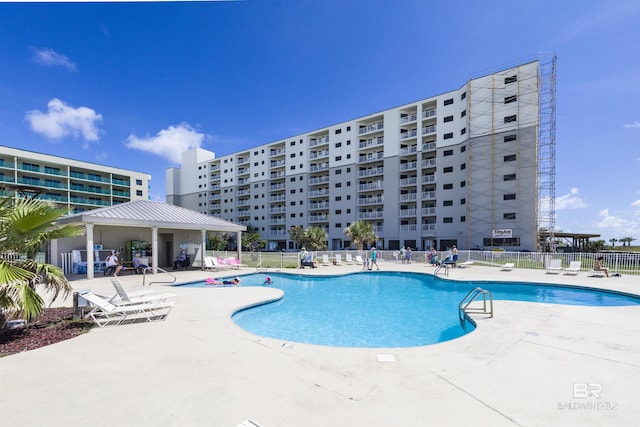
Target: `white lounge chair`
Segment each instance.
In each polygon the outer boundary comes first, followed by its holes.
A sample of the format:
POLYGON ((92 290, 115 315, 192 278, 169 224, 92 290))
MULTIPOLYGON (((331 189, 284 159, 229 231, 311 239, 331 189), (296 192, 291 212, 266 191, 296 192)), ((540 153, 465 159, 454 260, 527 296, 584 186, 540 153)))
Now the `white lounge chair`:
POLYGON ((176 303, 173 301, 151 301, 138 303, 117 305, 111 302, 107 299, 88 290, 79 291, 79 296, 89 302, 92 308, 91 311, 84 317, 91 317, 98 326, 101 327, 112 325, 118 325, 122 323, 126 320, 143 320, 150 321, 167 319, 166 318, 176 303))
POLYGON ((549 259, 546 269, 546 273, 549 274, 557 274, 561 272, 562 270, 562 260, 560 259, 551 259, 550 261, 549 259))
POLYGON ((354 262, 352 256, 350 253, 347 253, 345 256, 345 263, 350 265, 355 263, 354 262))
POLYGON ((566 274, 577 274, 580 272, 581 266, 581 261, 571 261, 569 267, 568 267, 563 270, 565 275, 566 274))
POLYGON ((137 304, 146 302, 163 301, 167 301, 173 299, 178 300, 178 295, 170 293, 164 293, 156 291, 146 290, 131 292, 127 292, 118 278, 112 276, 111 281, 117 293, 108 300, 115 305, 130 304, 137 304))
POLYGON ((363 264, 364 262, 363 258, 359 255, 356 255, 355 260, 357 264, 363 264))
POLYGON ((470 261, 463 262, 458 264, 458 268, 465 268, 469 267, 474 264, 474 261, 472 260, 468 260, 470 261))
POLYGON ((340 254, 336 254, 335 256, 335 260, 334 264, 337 265, 342 265, 342 256, 340 254))
POLYGON ((593 269, 588 272, 588 277, 605 277, 606 275, 606 273, 602 270, 593 270, 593 269))
POLYGON ((322 265, 327 266, 329 266, 331 264, 329 258, 327 254, 324 254, 322 257, 322 265))
POLYGON ((513 263, 506 263, 501 266, 501 271, 510 271, 514 268, 515 264, 513 263))
POLYGON ((218 271, 222 269, 217 263, 217 261, 212 257, 205 257, 204 262, 204 270, 218 271))

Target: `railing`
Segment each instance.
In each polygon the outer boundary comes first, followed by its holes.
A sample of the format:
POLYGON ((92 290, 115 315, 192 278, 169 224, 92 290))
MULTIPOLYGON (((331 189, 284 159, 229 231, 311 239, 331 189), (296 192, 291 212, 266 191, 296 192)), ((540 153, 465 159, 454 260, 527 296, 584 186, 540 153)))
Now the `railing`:
POLYGON ((466 330, 466 322, 468 318, 467 313, 471 312, 476 313, 489 315, 490 318, 493 317, 493 301, 491 292, 480 287, 476 287, 469 292, 461 301, 459 304, 459 319, 462 327, 466 330), (483 302, 482 307, 470 307, 470 304, 480 296, 482 296, 483 302), (487 302, 487 296, 488 298, 488 305, 487 302))
POLYGON ((153 281, 148 283, 149 287, 151 284, 158 283, 175 283, 177 279, 174 275, 159 267, 146 267, 143 271, 143 286, 145 286, 146 278, 146 274, 149 273, 154 274, 154 270, 155 268, 159 272, 165 273, 173 278, 173 280, 169 281, 159 281, 161 280, 153 281))

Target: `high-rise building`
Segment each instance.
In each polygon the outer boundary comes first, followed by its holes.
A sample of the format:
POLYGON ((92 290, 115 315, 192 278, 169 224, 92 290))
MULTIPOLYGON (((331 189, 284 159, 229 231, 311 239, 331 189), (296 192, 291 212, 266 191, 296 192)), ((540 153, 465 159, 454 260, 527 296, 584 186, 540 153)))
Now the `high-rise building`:
POLYGON ((392 250, 405 246, 425 250, 433 246, 442 250, 455 244, 461 249, 502 248, 509 250, 537 250, 540 230, 553 230, 554 221, 555 87, 555 61, 555 57, 544 63, 538 59, 470 80, 458 89, 428 98, 217 158, 212 152, 197 148, 183 153, 181 167, 168 169, 166 175, 167 202, 255 228, 268 243, 268 250, 295 249, 288 230, 293 226, 320 227, 328 234, 328 247, 333 250, 352 247, 343 229, 358 220, 370 222, 379 238, 376 247, 392 250))
POLYGON ((140 199, 148 200, 151 175, 143 173, 34 152, 4 146, 0 146, 0 187, 3 195, 13 194, 17 197, 35 197, 51 200, 69 209, 70 213, 78 213, 84 211, 140 199))

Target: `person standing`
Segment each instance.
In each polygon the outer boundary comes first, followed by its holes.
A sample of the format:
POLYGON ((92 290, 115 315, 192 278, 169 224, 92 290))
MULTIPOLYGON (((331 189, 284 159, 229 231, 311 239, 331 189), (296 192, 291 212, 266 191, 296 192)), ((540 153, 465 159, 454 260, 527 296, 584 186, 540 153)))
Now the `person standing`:
POLYGON ((457 266, 458 255, 458 251, 456 245, 453 245, 452 247, 452 251, 453 267, 456 268, 457 266))
POLYGON ((400 250, 400 255, 401 263, 404 264, 406 259, 406 249, 404 245, 400 250))
POLYGON ((377 252, 376 247, 372 247, 371 250, 371 267, 368 269, 372 269, 373 265, 375 265, 377 270, 379 270, 379 267, 377 263, 377 252))
POLYGON ((407 246, 405 255, 407 263, 410 264, 411 262, 411 247, 409 246, 407 246))

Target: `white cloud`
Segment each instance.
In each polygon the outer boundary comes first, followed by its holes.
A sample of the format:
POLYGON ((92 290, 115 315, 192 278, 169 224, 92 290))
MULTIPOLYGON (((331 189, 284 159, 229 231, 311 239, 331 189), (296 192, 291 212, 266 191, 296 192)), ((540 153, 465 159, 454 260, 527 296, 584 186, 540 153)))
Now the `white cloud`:
POLYGON ((631 206, 635 208, 640 208, 640 199, 638 200, 637 200, 631 203, 631 206))
POLYGON ((70 71, 76 71, 76 65, 66 56, 58 53, 54 50, 49 48, 40 49, 32 48, 33 53, 32 60, 36 63, 41 65, 50 66, 55 66, 59 67, 64 68, 70 71))
POLYGON ((143 138, 139 138, 134 135, 130 135, 124 144, 129 148, 154 154, 165 158, 178 165, 181 161, 181 153, 187 150, 201 147, 206 135, 196 131, 187 123, 183 123, 177 126, 170 126, 166 129, 160 131, 154 136, 143 138))
POLYGON ((596 223, 596 227, 603 230, 603 234, 605 234, 617 238, 621 238, 629 236, 632 237, 640 236, 640 227, 638 222, 618 216, 611 215, 608 209, 604 209, 599 212, 600 218, 599 222, 596 223))
POLYGON ((47 113, 43 113, 38 110, 34 110, 26 112, 26 119, 30 124, 33 131, 52 139, 60 139, 67 136, 72 135, 76 138, 82 136, 85 141, 96 141, 99 139, 98 134, 97 122, 102 121, 102 115, 97 113, 93 109, 86 107, 72 108, 59 99, 55 98, 47 103, 48 109, 47 113))
POLYGON ((571 188, 568 194, 557 197, 555 201, 555 210, 574 209, 581 209, 589 206, 578 196, 579 192, 578 188, 571 188))
POLYGON ((626 129, 633 128, 640 128, 640 123, 639 121, 635 121, 632 123, 628 124, 624 124, 624 128, 628 128, 626 129))

